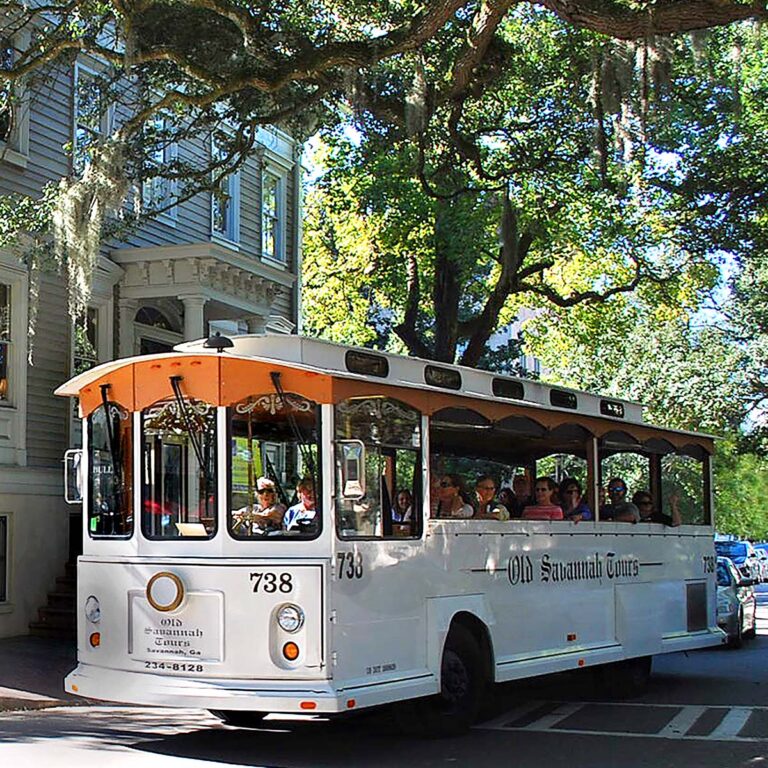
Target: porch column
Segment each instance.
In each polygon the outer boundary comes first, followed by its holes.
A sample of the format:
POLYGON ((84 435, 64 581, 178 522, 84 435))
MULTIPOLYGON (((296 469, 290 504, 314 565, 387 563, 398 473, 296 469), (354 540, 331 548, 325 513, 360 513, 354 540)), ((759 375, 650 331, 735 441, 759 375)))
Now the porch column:
POLYGON ((265 332, 266 317, 260 315, 252 315, 245 318, 248 329, 248 333, 253 334, 261 334, 265 332))
POLYGON ((121 298, 118 301, 118 347, 117 356, 121 358, 133 356, 138 353, 135 347, 135 332, 134 323, 135 317, 138 307, 138 301, 133 299, 121 298))
POLYGON ((204 308, 207 298, 201 295, 183 295, 177 297, 182 301, 184 308, 184 341, 191 341, 206 337, 207 333, 204 320, 204 308))

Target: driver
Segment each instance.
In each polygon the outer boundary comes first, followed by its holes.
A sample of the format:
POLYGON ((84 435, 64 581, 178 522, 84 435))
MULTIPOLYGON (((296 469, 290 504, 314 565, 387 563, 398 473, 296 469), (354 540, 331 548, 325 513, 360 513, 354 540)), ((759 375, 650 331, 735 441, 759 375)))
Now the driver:
POLYGON ((277 501, 277 496, 275 484, 269 477, 259 477, 256 486, 258 501, 249 514, 247 506, 232 514, 236 519, 236 523, 244 524, 249 527, 252 533, 260 533, 269 529, 280 529, 286 512, 286 507, 277 501))
POLYGON ((316 515, 315 500, 315 492, 313 480, 310 478, 303 478, 297 485, 297 494, 299 498, 299 502, 288 509, 282 521, 284 529, 288 531, 293 529, 297 529, 301 521, 310 521, 314 520, 316 515))

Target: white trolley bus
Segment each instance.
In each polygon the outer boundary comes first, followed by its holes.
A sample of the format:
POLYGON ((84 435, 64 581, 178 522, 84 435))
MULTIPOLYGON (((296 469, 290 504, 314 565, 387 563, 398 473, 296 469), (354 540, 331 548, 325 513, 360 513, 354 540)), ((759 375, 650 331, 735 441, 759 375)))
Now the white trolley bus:
POLYGON ((455 732, 471 724, 491 683, 604 664, 615 684, 632 685, 648 675, 651 655, 720 644, 725 638, 716 625, 711 485, 711 437, 656 428, 643 423, 641 406, 526 380, 290 336, 243 336, 182 345, 173 353, 120 360, 98 366, 63 385, 56 393, 79 398, 85 448, 69 459, 82 483, 83 553, 78 562, 78 667, 65 679, 68 692, 103 700, 210 709, 232 724, 248 724, 268 713, 340 713, 397 701, 401 720, 433 732, 455 732), (515 475, 560 474, 565 470, 580 477, 595 519, 576 523, 565 520, 442 519, 434 517, 436 479, 451 471, 471 481, 486 474, 507 485, 515 475), (681 496, 681 526, 599 520, 599 487, 619 472, 646 488, 660 509, 673 491, 681 496), (251 526, 259 478, 269 478, 286 506, 293 504, 299 478, 317 497, 291 525, 251 526), (404 489, 412 498, 410 515, 392 516, 393 500, 404 489))

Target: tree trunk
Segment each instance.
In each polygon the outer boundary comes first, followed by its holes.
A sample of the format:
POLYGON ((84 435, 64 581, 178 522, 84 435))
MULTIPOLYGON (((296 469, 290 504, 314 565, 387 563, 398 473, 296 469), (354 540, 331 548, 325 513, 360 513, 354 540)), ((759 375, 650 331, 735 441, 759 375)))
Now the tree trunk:
POLYGON ((458 332, 458 315, 461 284, 458 266, 454 258, 452 200, 440 200, 437 205, 434 228, 435 256, 435 275, 433 289, 433 302, 435 322, 435 336, 433 358, 438 361, 451 362, 455 361, 458 332))

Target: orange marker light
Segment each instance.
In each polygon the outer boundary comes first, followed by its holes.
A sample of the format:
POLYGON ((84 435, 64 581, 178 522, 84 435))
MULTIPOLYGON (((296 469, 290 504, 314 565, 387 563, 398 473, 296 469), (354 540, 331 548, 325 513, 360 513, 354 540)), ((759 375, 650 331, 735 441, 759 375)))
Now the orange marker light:
POLYGON ((317 706, 316 702, 310 701, 303 701, 299 703, 302 710, 314 710, 317 706))
POLYGON ((72 685, 72 690, 73 692, 77 692, 79 691, 79 687, 75 684, 72 685))
POLYGON ((346 701, 346 706, 349 710, 350 709, 354 708, 356 705, 356 700, 354 699, 350 699, 346 701))
POLYGON ((298 658, 299 654, 299 648, 297 644, 293 642, 287 642, 283 647, 283 654, 286 659, 290 661, 294 661, 298 658))
POLYGON ((101 637, 99 632, 93 632, 89 637, 89 642, 91 646, 95 648, 100 646, 100 641, 101 637))

